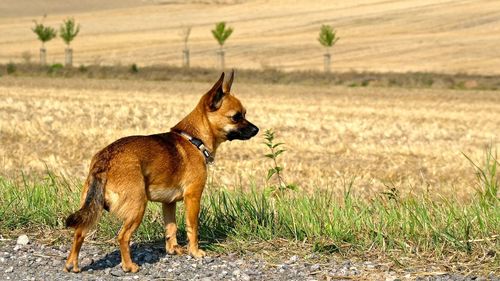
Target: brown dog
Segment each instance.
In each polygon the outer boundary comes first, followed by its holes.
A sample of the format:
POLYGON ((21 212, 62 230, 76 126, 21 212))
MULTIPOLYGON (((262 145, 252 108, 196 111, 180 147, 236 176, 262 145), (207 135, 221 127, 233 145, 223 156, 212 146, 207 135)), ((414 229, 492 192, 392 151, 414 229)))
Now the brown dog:
POLYGON ((224 141, 237 139, 246 140, 258 134, 258 128, 245 119, 246 111, 239 100, 229 93, 235 75, 232 71, 230 77, 224 84, 224 72, 209 92, 203 95, 195 109, 176 125, 167 133, 145 136, 130 136, 118 140, 98 152, 92 159, 89 174, 82 189, 81 208, 66 219, 66 226, 75 228, 74 241, 64 268, 65 271, 79 272, 78 261, 79 252, 86 234, 98 220, 104 208, 124 221, 118 236, 121 254, 121 267, 126 272, 136 272, 140 269, 131 259, 129 244, 132 234, 140 224, 144 214, 148 200, 163 203, 163 217, 165 226, 166 250, 168 254, 182 254, 182 249, 177 243, 176 234, 177 228, 175 215, 177 201, 184 200, 186 213, 186 226, 189 243, 187 252, 194 257, 202 257, 206 254, 198 248, 198 217, 200 209, 200 201, 207 177, 207 163, 213 161, 217 147, 224 141))

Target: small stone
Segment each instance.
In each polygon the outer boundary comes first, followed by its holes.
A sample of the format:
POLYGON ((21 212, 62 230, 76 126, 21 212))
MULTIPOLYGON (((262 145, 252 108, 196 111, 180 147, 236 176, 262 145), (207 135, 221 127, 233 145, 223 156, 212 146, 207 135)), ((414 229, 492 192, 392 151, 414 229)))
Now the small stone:
POLYGON ((118 269, 114 270, 109 273, 113 276, 118 277, 124 276, 126 274, 122 271, 124 270, 118 269))
POLYGON ((19 245, 25 245, 29 244, 30 241, 27 235, 22 235, 18 237, 16 244, 19 245))
POLYGON ((297 257, 299 256, 295 255, 293 256, 289 259, 288 263, 293 263, 297 262, 299 258, 297 257))
POLYGON ((310 271, 317 271, 321 268, 319 264, 313 264, 312 266, 311 264, 310 271))
POLYGON ((365 267, 369 269, 374 269, 375 267, 375 265, 373 263, 369 262, 365 262, 365 267))
POLYGON ((12 266, 8 268, 5 270, 5 273, 12 273, 14 271, 14 267, 12 266))
POLYGON ((251 277, 250 279, 250 276, 244 273, 243 273, 240 278, 242 279, 240 280, 246 281, 250 281, 251 277))
POLYGON ((6 260, 4 257, 0 257, 0 263, 4 263, 6 260))
POLYGON ((93 263, 93 259, 91 258, 86 257, 86 258, 81 259, 80 265, 81 264, 83 266, 87 266, 92 264, 93 263))
POLYGON ((228 271, 224 270, 219 274, 222 276, 226 276, 228 273, 228 271))
POLYGON ((281 271, 281 269, 285 270, 289 268, 289 265, 285 264, 281 264, 277 266, 279 270, 280 269, 281 271))
POLYGON ((23 247, 21 245, 17 245, 13 247, 15 248, 12 250, 16 251, 18 251, 23 247))
POLYGON ((242 272, 238 269, 235 269, 232 273, 233 276, 239 276, 241 273, 242 272))
POLYGON ((203 263, 208 264, 208 263, 212 263, 214 260, 215 259, 210 257, 206 257, 203 259, 203 263))

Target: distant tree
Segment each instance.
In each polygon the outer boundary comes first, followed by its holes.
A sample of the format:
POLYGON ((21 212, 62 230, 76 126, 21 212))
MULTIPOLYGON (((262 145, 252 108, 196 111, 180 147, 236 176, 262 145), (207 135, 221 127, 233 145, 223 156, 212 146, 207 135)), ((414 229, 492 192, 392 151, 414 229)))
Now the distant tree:
POLYGON ((224 53, 223 46, 226 40, 229 38, 233 31, 233 28, 229 27, 226 28, 226 23, 224 22, 220 22, 215 24, 215 29, 211 31, 214 37, 217 41, 220 46, 220 50, 217 52, 219 56, 220 66, 222 70, 225 68, 224 57, 224 53))
MULTIPOLYGON (((46 63, 46 55, 45 42, 47 42, 51 40, 56 37, 57 33, 54 28, 48 26, 44 26, 44 24, 42 23, 38 23, 35 19, 34 22, 35 26, 31 30, 36 34, 38 38, 42 43, 42 45, 40 49, 40 64, 45 65, 46 63)), ((44 16, 44 20, 45 18, 47 16, 44 16)))
POLYGON ((326 52, 324 55, 324 68, 326 72, 330 71, 331 58, 330 49, 339 39, 336 35, 336 32, 331 25, 322 25, 320 31, 318 40, 322 46, 326 47, 326 52))
POLYGON ((190 66, 190 52, 188 46, 188 42, 192 27, 191 26, 187 26, 182 29, 181 35, 183 39, 184 44, 183 55, 183 66, 187 68, 191 67, 190 66))
POLYGON ((73 18, 69 18, 65 20, 64 20, 60 27, 59 34, 67 46, 65 50, 65 65, 68 66, 72 66, 73 55, 73 51, 71 47, 70 48, 70 44, 78 34, 80 30, 80 24, 76 25, 74 20, 73 18))

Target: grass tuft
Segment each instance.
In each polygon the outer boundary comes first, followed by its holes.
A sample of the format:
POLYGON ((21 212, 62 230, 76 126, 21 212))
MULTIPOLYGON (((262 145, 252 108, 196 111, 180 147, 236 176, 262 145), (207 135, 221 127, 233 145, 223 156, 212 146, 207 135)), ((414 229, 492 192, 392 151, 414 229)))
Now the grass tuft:
MULTIPOLYGON (((210 187, 204 196, 200 218, 200 238, 209 248, 226 241, 265 241, 275 239, 284 239, 294 241, 309 241, 312 245, 311 251, 326 253, 339 252, 364 252, 375 249, 386 252, 399 251, 407 253, 431 253, 440 256, 455 252, 472 253, 499 252, 500 208, 491 202, 489 185, 474 199, 469 202, 461 202, 453 198, 432 199, 427 195, 389 198, 384 194, 375 195, 370 201, 355 197, 353 180, 346 185, 343 198, 336 197, 331 192, 323 191, 308 195, 299 192, 287 194, 278 200, 271 200, 269 193, 255 188, 250 192, 230 191, 224 188, 210 187)), ((0 177, 0 230, 5 233, 17 229, 63 229, 65 217, 77 208, 81 183, 57 176, 50 172, 43 178, 32 179, 24 175, 18 181, 0 177)), ((164 239, 160 205, 150 202, 145 218, 134 238, 140 241, 164 239)), ((109 239, 115 237, 120 223, 111 216, 105 215, 98 226, 97 239, 109 239)), ((185 225, 179 218, 180 239, 185 236, 185 225)), ((486 175, 497 170, 490 167, 489 173, 481 169, 486 175)), ((180 207, 180 218, 183 211, 180 207)))

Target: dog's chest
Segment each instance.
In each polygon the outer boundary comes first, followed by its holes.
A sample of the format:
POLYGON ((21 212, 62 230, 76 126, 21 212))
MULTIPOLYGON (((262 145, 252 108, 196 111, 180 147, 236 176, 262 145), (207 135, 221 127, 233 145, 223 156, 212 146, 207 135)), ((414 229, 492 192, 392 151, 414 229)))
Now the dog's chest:
POLYGON ((151 185, 147 188, 147 192, 148 200, 166 203, 174 202, 179 201, 183 199, 183 189, 179 187, 168 187, 156 185, 151 185))

